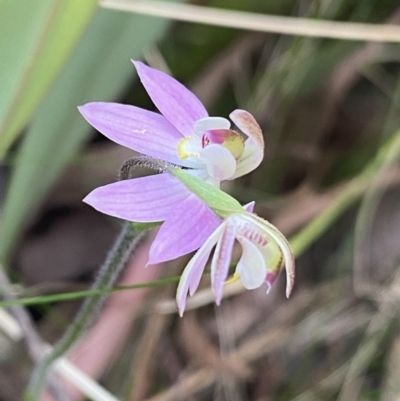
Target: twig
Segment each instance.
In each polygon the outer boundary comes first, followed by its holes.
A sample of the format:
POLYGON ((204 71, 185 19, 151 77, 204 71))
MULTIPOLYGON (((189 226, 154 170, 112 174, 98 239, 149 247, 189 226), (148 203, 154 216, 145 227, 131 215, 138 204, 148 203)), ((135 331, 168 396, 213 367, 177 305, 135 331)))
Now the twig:
POLYGON ((394 276, 391 285, 387 288, 382 290, 382 296, 378 306, 378 310, 371 320, 363 340, 357 350, 350 363, 350 365, 344 381, 342 389, 338 397, 338 401, 358 400, 363 380, 363 374, 373 360, 376 355, 381 349, 382 344, 386 337, 387 332, 398 319, 398 312, 400 297, 400 274, 398 271, 394 276))
MULTIPOLYGON (((108 392, 96 382, 89 377, 66 359, 65 358, 61 358, 54 362, 54 369, 58 374, 77 388, 86 396, 95 401, 118 401, 115 397, 108 392)), ((1 327, 14 341, 18 341, 23 338, 23 334, 21 326, 18 323, 9 313, 2 309, 0 309, 0 319, 1 327)), ((43 343, 48 352, 51 351, 51 347, 47 344, 43 343)))
MULTIPOLYGON (((341 332, 347 336, 364 328, 370 317, 360 313, 355 321, 354 310, 349 311, 347 316, 335 318, 335 311, 330 311, 329 305, 332 301, 328 298, 324 300, 329 304, 320 305, 320 313, 326 317, 325 325, 318 330, 312 331, 312 337, 308 336, 305 342, 299 342, 298 338, 303 325, 296 325, 296 330, 294 330, 293 318, 303 316, 303 323, 309 316, 307 310, 321 300, 321 294, 326 294, 329 287, 331 294, 335 294, 335 289, 332 290, 332 282, 328 285, 322 285, 311 291, 304 290, 296 294, 294 303, 287 304, 268 319, 271 323, 269 330, 262 330, 262 334, 256 336, 240 346, 237 351, 233 351, 226 356, 225 363, 233 365, 240 363, 245 365, 258 360, 263 356, 281 349, 294 353, 303 352, 305 347, 323 341, 326 337, 324 333, 331 332, 337 325, 348 326, 341 332), (347 323, 351 317, 355 322, 352 326, 347 323)), ((207 367, 198 370, 182 379, 168 389, 146 400, 147 401, 173 401, 179 399, 187 399, 188 394, 193 394, 214 384, 220 375, 220 370, 207 367)), ((345 371, 339 370, 340 377, 344 377, 345 371)), ((344 283, 340 281, 337 285, 343 288, 344 283)), ((330 383, 330 374, 324 386, 330 383)), ((349 296, 349 303, 353 298, 349 296)), ((315 313, 314 308, 311 313, 315 313)))

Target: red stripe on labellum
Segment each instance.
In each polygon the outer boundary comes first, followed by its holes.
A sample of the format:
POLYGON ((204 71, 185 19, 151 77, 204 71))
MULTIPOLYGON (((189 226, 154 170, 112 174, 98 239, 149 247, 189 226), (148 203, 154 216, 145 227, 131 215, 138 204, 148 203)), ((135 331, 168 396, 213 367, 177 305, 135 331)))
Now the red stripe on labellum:
POLYGON ((253 242, 262 247, 268 244, 268 240, 262 233, 262 232, 252 225, 246 223, 242 221, 238 221, 236 225, 238 232, 246 238, 253 242))

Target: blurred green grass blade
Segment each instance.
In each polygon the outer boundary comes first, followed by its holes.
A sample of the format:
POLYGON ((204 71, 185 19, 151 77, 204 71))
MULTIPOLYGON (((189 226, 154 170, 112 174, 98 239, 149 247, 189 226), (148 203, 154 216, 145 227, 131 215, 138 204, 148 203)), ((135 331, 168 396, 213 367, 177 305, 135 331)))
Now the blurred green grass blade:
POLYGON ((55 1, 39 0, 5 0, 0 6, 0 50, 2 54, 2 73, 0 77, 0 86, 4 95, 0 109, 0 160, 5 153, 30 118, 64 64, 93 14, 97 5, 97 0, 59 0, 55 1))
POLYGON ((58 177, 67 163, 74 157, 90 133, 90 127, 77 111, 77 106, 90 101, 101 101, 114 100, 135 73, 130 58, 137 58, 160 37, 169 22, 165 20, 99 9, 65 67, 46 98, 40 106, 21 146, 0 219, 2 236, 0 243, 0 259, 5 263, 25 225, 25 221, 36 209, 50 187, 58 177))
POLYGON ((1 51, 0 66, 0 89, 1 93, 0 100, 0 120, 3 119, 8 105, 12 100, 14 90, 18 85, 20 78, 29 64, 35 44, 36 39, 41 33, 48 12, 51 7, 51 0, 23 0, 19 1, 9 0, 2 0, 0 4, 0 47, 1 51), (26 7, 29 2, 32 7, 26 7))

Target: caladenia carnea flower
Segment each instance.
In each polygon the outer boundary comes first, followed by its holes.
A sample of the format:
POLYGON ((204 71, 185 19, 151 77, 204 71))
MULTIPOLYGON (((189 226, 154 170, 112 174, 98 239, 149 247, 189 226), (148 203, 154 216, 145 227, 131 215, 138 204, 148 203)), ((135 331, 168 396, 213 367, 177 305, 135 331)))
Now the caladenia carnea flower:
MULTIPOLYGON (((90 124, 107 137, 113 141, 147 156, 161 160, 186 168, 188 173, 198 177, 218 187, 221 181, 234 179, 252 171, 261 163, 264 153, 264 143, 261 130, 251 113, 243 110, 235 110, 230 114, 230 118, 246 137, 231 129, 230 121, 222 117, 210 117, 205 108, 198 98, 179 82, 165 73, 149 67, 138 61, 133 61, 141 81, 156 107, 162 114, 149 111, 130 105, 96 102, 79 107, 79 111, 90 124)), ((165 188, 169 184, 168 180, 164 184, 165 188)), ((158 186, 163 179, 158 179, 158 186)))
POLYGON ((224 219, 217 228, 208 238, 192 258, 184 270, 179 283, 176 298, 178 309, 182 317, 184 311, 188 294, 192 296, 196 291, 212 249, 216 246, 211 262, 211 284, 217 306, 221 302, 224 284, 240 280, 246 289, 256 289, 266 283, 268 293, 283 267, 286 266, 287 278, 286 294, 289 298, 294 282, 294 258, 289 244, 283 235, 273 225, 251 213, 254 203, 244 206, 242 212, 233 213, 224 219), (230 264, 231 266, 232 252, 236 240, 241 245, 242 253, 236 266, 234 274, 228 279, 230 264))
MULTIPOLYGON (((203 272, 212 250, 216 246, 211 265, 211 285, 215 296, 216 304, 220 304, 223 294, 223 287, 226 282, 240 279, 245 288, 250 289, 258 288, 265 283, 269 290, 277 278, 281 270, 285 265, 287 278, 286 294, 288 298, 294 285, 295 273, 295 267, 294 256, 287 240, 277 228, 265 220, 252 213, 254 202, 243 207, 232 197, 216 188, 194 177, 190 177, 185 171, 173 168, 167 170, 177 178, 195 195, 207 205, 219 218, 219 224, 209 235, 185 268, 179 283, 176 297, 178 309, 181 317, 185 308, 187 295, 193 295, 197 289, 203 272), (234 275, 228 280, 229 270, 235 241, 238 241, 242 249, 242 254, 236 267, 234 275)), ((174 247, 181 247, 185 242, 185 237, 176 232, 171 232, 175 240, 174 247)), ((185 221, 180 220, 184 226, 185 221)))

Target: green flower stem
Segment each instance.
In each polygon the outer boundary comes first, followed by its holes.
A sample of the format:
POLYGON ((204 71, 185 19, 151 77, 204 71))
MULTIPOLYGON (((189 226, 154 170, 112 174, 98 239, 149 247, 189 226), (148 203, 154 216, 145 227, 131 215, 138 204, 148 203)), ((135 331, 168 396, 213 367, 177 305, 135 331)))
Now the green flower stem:
MULTIPOLYGON (((66 353, 93 321, 99 309, 103 304, 106 298, 106 293, 95 297, 87 297, 77 316, 64 335, 54 347, 52 351, 38 364, 34 371, 26 392, 24 396, 24 401, 37 401, 46 383, 46 377, 49 369, 54 361, 66 353)), ((92 287, 94 291, 112 287, 116 281, 133 251, 137 248, 144 236, 145 231, 126 222, 121 233, 100 270, 97 278, 92 287)))
POLYGON ((88 290, 49 295, 26 297, 25 298, 0 301, 0 307, 10 307, 16 305, 34 305, 68 301, 89 297, 97 297, 119 291, 162 286, 167 284, 176 283, 180 280, 180 276, 173 276, 167 278, 130 285, 121 286, 117 286, 106 288, 93 289, 88 290))

